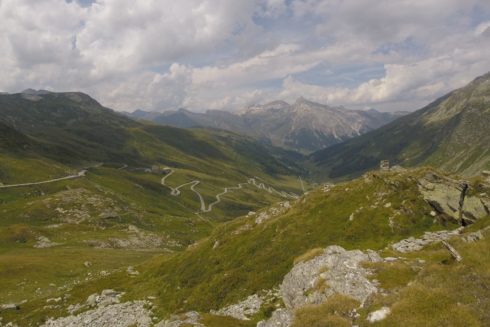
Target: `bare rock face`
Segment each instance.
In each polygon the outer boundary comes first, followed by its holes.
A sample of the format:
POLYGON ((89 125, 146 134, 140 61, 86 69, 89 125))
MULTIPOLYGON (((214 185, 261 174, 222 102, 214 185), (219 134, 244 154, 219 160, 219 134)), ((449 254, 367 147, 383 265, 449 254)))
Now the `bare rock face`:
POLYGON ((316 257, 308 261, 297 264, 285 277, 281 286, 281 292, 284 303, 288 309, 294 309, 309 304, 319 304, 325 301, 329 297, 336 293, 348 296, 357 300, 362 303, 372 294, 377 292, 377 287, 373 282, 368 279, 370 272, 361 265, 362 262, 379 262, 383 259, 375 252, 369 250, 365 252, 358 250, 348 251, 339 246, 328 246, 322 255, 316 257))
POLYGON ((485 217, 489 215, 490 201, 487 197, 473 196, 466 195, 467 187, 466 183, 462 181, 453 180, 443 176, 438 175, 434 173, 430 173, 418 181, 420 191, 424 198, 434 209, 437 213, 446 215, 457 221, 463 220, 468 223, 485 217))

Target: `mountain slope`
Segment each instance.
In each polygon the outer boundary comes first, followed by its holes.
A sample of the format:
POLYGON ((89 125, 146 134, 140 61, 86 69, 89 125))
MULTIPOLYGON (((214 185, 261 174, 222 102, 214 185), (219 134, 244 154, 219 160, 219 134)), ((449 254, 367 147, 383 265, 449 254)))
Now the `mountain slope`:
POLYGON ((453 172, 457 172, 470 175, 490 167, 490 135, 489 131, 490 121, 490 73, 476 79, 465 87, 452 92, 430 104, 426 107, 376 130, 321 151, 312 154, 311 159, 324 176, 332 178, 344 178, 348 176, 354 176, 379 165, 380 160, 390 160, 392 164, 398 164, 410 166, 428 164, 453 172))
MULTIPOLYGON (((465 215, 474 217, 478 221, 469 228, 455 230, 458 221, 450 209, 459 199, 458 181, 428 169, 391 172, 371 172, 358 179, 335 185, 325 185, 296 200, 281 203, 220 226, 208 237, 183 252, 155 258, 136 268, 141 274, 130 278, 126 272, 114 272, 110 277, 88 282, 72 290, 62 306, 81 304, 92 294, 99 294, 104 288, 125 292, 125 301, 151 298, 153 311, 158 318, 185 319, 184 312, 199 311, 201 322, 208 326, 256 326, 258 321, 274 317, 278 310, 295 319, 295 324, 267 324, 258 326, 315 326, 314 322, 337 316, 337 324, 317 324, 329 326, 370 326, 369 313, 388 306, 392 313, 384 326, 437 326, 450 319, 458 322, 455 326, 476 326, 487 319, 490 304, 488 288, 483 286, 489 279, 490 258, 485 254, 490 245, 488 238, 488 213, 481 209, 489 203, 490 184, 480 179, 470 181, 469 192, 464 204, 465 215), (440 240, 447 240, 465 257, 459 264, 444 247, 440 240), (340 306, 335 311, 316 306, 328 303, 329 299, 340 306), (239 316, 241 309, 246 318, 234 319, 220 315, 239 316), (441 197, 437 191, 439 187, 449 191, 441 197), (311 323, 301 323, 302 319, 310 319, 311 323), (442 211, 434 212, 436 203, 442 211), (347 310, 344 306, 345 302, 350 303, 347 310), (362 306, 358 298, 364 299, 362 306)), ((38 321, 47 316, 67 316, 68 312, 42 305, 42 299, 28 305, 31 316, 9 316, 25 323, 38 321)), ((105 311, 113 316, 116 309, 114 305, 105 311)), ((104 316, 104 309, 96 312, 104 316)))
POLYGON ((15 152, 26 149, 34 143, 27 137, 13 128, 5 124, 0 122, 0 151, 4 152, 11 152, 11 151, 15 152))
POLYGON ((189 130, 137 122, 103 107, 88 96, 80 93, 57 93, 30 91, 22 94, 0 95, 0 264, 0 304, 52 294, 56 289, 49 285, 71 285, 87 278, 87 266, 106 272, 138 264, 149 257, 182 250, 206 236, 219 224, 302 192, 298 176, 304 172, 297 162, 298 154, 261 144, 250 138, 229 132, 197 129, 189 130))
MULTIPOLYGON (((201 159, 233 161, 238 151, 245 160, 264 163, 269 162, 281 170, 287 167, 279 161, 283 160, 293 167, 292 159, 276 160, 273 156, 290 156, 287 152, 256 144, 254 140, 234 134, 216 131, 191 131, 168 127, 145 124, 137 122, 100 105, 97 101, 82 93, 55 93, 29 90, 27 93, 0 95, 0 122, 3 134, 18 134, 9 138, 9 143, 27 142, 36 143, 30 150, 46 157, 69 164, 79 164, 85 162, 114 162, 123 164, 150 165, 157 160, 169 164, 179 162, 184 166, 201 159), (244 147, 254 148, 255 154, 244 151, 244 147)), ((260 168, 273 172, 272 166, 264 164, 260 168)))
POLYGON ((185 128, 200 126, 227 130, 251 136, 264 142, 285 148, 303 152, 310 152, 321 149, 382 126, 395 118, 398 114, 381 113, 374 110, 365 111, 351 110, 340 107, 334 107, 318 104, 301 98, 291 105, 283 101, 277 101, 264 105, 250 107, 241 112, 237 113, 215 110, 209 110, 205 113, 196 113, 183 109, 176 111, 171 111, 158 115, 136 111, 131 116, 138 119, 147 119, 162 124, 185 128))

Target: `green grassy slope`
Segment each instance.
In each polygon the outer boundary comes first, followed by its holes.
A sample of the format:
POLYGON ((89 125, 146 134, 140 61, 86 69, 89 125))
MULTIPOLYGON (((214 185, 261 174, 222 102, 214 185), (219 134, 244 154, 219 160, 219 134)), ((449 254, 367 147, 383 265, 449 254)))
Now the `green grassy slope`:
POLYGON ((90 167, 84 177, 45 184, 14 188, 0 188, 0 275, 2 282, 0 289, 0 303, 30 301, 50 295, 61 287, 85 280, 94 269, 112 271, 141 263, 151 257, 185 249, 196 241, 209 235, 216 225, 283 199, 249 184, 222 196, 221 202, 211 212, 196 214, 200 207, 199 197, 187 187, 182 187, 180 196, 171 196, 169 187, 161 185, 165 170, 147 171, 151 167, 171 167, 175 172, 165 182, 173 187, 196 180, 201 182, 196 188, 208 206, 224 188, 236 186, 255 176, 277 189, 300 193, 300 185, 296 176, 303 174, 301 167, 294 163, 295 154, 259 144, 249 138, 222 131, 184 130, 135 122, 101 106, 86 95, 75 93, 37 95, 0 95, 0 183, 5 185, 44 181, 75 174, 85 167, 90 167), (89 270, 83 264, 89 260, 95 268, 89 270), (48 248, 43 248, 42 239, 48 239, 48 248))
POLYGON ((316 165, 320 175, 332 178, 342 178, 357 176, 363 172, 378 166, 380 160, 389 160, 394 164, 413 166, 424 164, 432 165, 451 172, 456 172, 473 175, 484 169, 490 168, 490 136, 488 132, 490 124, 490 73, 475 80, 464 88, 454 91, 432 103, 426 107, 376 130, 361 136, 318 152, 311 156, 311 161, 316 165))
POLYGON ((310 249, 335 244, 351 249, 355 248, 368 249, 382 249, 392 241, 428 230, 441 228, 429 214, 431 209, 420 196, 415 180, 402 176, 395 175, 381 178, 374 174, 369 181, 363 179, 337 185, 327 192, 316 190, 296 202, 291 208, 260 225, 255 224, 256 216, 244 218, 219 227, 210 237, 191 250, 168 259, 149 270, 140 283, 154 283, 163 309, 168 312, 193 309, 204 310, 215 309, 240 300, 260 290, 271 288, 281 282, 284 275, 291 269, 294 259, 310 249), (388 218, 398 211, 393 229, 389 226, 388 218), (349 218, 353 212, 355 217, 351 222, 349 218), (385 208, 385 203, 391 203, 391 207, 385 208))
MULTIPOLYGON (((185 251, 151 258, 137 267, 141 274, 134 278, 128 278, 125 272, 115 272, 108 277, 89 281, 71 291, 72 296, 64 305, 82 302, 91 294, 107 288, 114 288, 127 293, 125 299, 141 299, 151 295, 156 297, 154 310, 158 317, 162 318, 172 313, 193 310, 204 312, 238 302, 250 295, 279 285, 298 259, 314 249, 336 244, 348 249, 368 249, 379 250, 383 256, 401 256, 386 248, 392 243, 410 236, 420 236, 424 232, 457 227, 450 221, 434 219, 431 213, 433 209, 423 198, 419 190, 418 179, 426 175, 427 168, 407 171, 382 173, 374 172, 352 181, 313 190, 299 199, 289 202, 290 206, 278 204, 216 227, 211 234, 185 251), (259 216, 266 219, 260 223, 256 222, 259 216)), ((426 317, 426 311, 435 308, 431 318, 437 319, 455 308, 460 300, 471 307, 468 320, 479 321, 484 318, 485 312, 478 299, 484 299, 486 293, 478 292, 479 281, 467 280, 465 276, 473 271, 486 280, 489 276, 490 259, 479 262, 477 251, 482 255, 488 243, 462 247, 463 254, 470 259, 462 266, 448 265, 449 252, 435 245, 423 252, 403 255, 406 259, 394 264, 384 264, 371 267, 375 272, 372 278, 378 279, 388 295, 374 298, 360 311, 362 323, 368 313, 386 304, 393 305, 395 319, 408 319, 415 322, 426 317), (445 274, 453 278, 452 283, 466 292, 469 296, 458 300, 458 292, 451 292, 451 286, 445 284, 438 287, 435 283, 447 281, 445 274), (444 297, 444 304, 438 305, 431 291, 444 297), (418 312, 410 312, 410 306, 416 304, 418 312), (418 295, 428 302, 417 302, 418 295), (420 257, 427 261, 421 268, 420 257), (478 298, 470 298, 475 291, 478 298), (413 280, 415 284, 406 284, 413 280)), ((8 316, 23 323, 37 321, 43 317, 67 315, 63 309, 44 309, 38 304, 43 302, 43 296, 27 304, 26 311, 8 316)), ((237 322, 208 316, 209 326, 235 326, 237 322)), ((472 192, 482 193, 490 191, 478 179, 470 181, 472 192)), ((247 326, 252 326, 270 313, 265 307, 247 326)), ((468 231, 488 226, 488 219, 482 219, 468 231)), ((392 323, 404 320, 388 320, 392 323)))

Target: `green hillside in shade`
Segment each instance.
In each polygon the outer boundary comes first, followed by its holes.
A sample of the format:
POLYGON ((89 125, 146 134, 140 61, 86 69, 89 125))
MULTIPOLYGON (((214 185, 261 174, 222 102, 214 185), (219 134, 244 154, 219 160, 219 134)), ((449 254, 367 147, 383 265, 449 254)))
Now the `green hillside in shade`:
POLYGON ((424 108, 376 130, 313 154, 310 159, 319 170, 322 176, 332 178, 344 178, 358 175, 379 165, 380 160, 390 160, 392 164, 399 164, 405 166, 415 166, 425 164, 436 166, 447 171, 473 175, 482 170, 490 168, 490 73, 478 78, 463 88, 454 91, 430 104, 424 108))

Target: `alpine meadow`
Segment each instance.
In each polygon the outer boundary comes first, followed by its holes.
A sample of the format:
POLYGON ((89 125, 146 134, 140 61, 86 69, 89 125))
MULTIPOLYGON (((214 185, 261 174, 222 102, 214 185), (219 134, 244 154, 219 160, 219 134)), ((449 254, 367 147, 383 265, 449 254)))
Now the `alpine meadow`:
POLYGON ((370 0, 159 0, 0 0, 0 263, 0 327, 387 327, 490 327, 490 4, 485 0, 374 1, 370 0))

